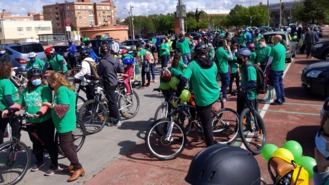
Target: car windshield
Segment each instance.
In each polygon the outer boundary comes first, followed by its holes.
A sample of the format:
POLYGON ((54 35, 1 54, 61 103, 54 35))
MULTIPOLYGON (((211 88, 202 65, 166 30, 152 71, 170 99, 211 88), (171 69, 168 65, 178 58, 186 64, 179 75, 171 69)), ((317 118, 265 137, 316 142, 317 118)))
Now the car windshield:
MULTIPOLYGON (((266 41, 266 43, 271 44, 272 44, 272 37, 278 34, 270 34, 268 35, 264 35, 264 37, 266 41)), ((283 41, 286 41, 287 40, 286 35, 282 34, 280 34, 282 37, 283 41)))
POLYGON ((27 54, 31 52, 37 52, 35 53, 41 52, 45 51, 44 50, 41 44, 30 44, 26 45, 21 45, 15 46, 11 46, 11 48, 21 53, 27 54))

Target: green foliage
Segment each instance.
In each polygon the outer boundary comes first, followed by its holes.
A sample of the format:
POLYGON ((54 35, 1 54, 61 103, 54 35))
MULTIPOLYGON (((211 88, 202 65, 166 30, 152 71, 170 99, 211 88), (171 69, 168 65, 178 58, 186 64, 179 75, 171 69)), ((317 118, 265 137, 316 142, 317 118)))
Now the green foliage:
POLYGON ((299 3, 294 7, 293 11, 293 15, 296 20, 301 21, 307 23, 329 23, 329 5, 328 0, 304 0, 304 2, 300 3, 299 3))

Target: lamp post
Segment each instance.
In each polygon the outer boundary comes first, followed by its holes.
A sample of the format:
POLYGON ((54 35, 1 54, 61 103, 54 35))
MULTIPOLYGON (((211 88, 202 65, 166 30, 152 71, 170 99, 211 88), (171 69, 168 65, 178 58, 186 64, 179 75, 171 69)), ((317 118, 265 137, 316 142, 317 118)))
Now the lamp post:
POLYGON ((131 33, 131 37, 134 41, 135 37, 134 24, 133 12, 132 11, 134 7, 131 5, 130 4, 129 11, 128 9, 130 24, 131 33))
POLYGON ((279 15, 280 13, 279 20, 279 27, 283 26, 282 25, 282 0, 280 0, 280 10, 279 15))
POLYGON ((184 34, 185 32, 185 26, 184 22, 185 12, 185 4, 184 6, 182 0, 178 0, 178 3, 176 12, 177 16, 179 19, 180 28, 180 32, 184 34))

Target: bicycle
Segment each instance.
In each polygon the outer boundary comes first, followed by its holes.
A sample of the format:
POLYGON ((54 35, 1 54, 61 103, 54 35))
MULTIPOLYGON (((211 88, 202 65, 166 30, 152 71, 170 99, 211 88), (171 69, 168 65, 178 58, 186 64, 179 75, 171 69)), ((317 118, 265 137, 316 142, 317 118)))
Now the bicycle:
POLYGON ((129 94, 127 94, 126 89, 123 82, 119 82, 116 92, 118 95, 118 108, 120 113, 124 118, 129 119, 130 119, 136 116, 139 110, 140 102, 139 97, 135 90, 133 90, 132 86, 130 83, 131 93, 129 94))
POLYGON ((245 146, 251 153, 255 155, 259 154, 262 148, 266 143, 266 131, 265 126, 263 120, 260 115, 256 109, 255 105, 250 101, 248 99, 246 95, 246 91, 242 90, 240 90, 240 97, 243 98, 244 102, 245 102, 245 106, 241 113, 239 117, 239 130, 241 139, 245 146))
POLYGON ((14 67, 13 70, 15 74, 16 75, 11 76, 11 80, 18 89, 19 93, 22 93, 27 86, 28 80, 26 77, 27 73, 18 69, 17 67, 14 67))
POLYGON ((93 134, 101 131, 105 125, 107 121, 108 117, 108 107, 106 99, 104 94, 104 90, 101 86, 101 82, 96 80, 92 82, 95 88, 95 95, 94 99, 86 101, 81 107, 78 113, 78 122, 82 123, 85 126, 87 135, 93 134))
MULTIPOLYGON (((184 102, 181 104, 177 105, 179 100, 177 98, 176 101, 170 102, 173 109, 168 115, 167 118, 163 118, 158 120, 154 122, 153 126, 149 129, 146 135, 146 145, 152 155, 156 157, 161 160, 168 160, 172 159, 176 157, 182 152, 187 141, 187 136, 191 131, 195 130, 199 133, 203 133, 203 128, 201 125, 200 120, 197 114, 196 108, 184 102)), ((227 143, 231 142, 236 138, 238 131, 238 116, 236 112, 230 109, 222 109, 219 113, 213 112, 215 119, 213 119, 212 124, 214 128, 213 130, 214 140, 220 143, 227 143), (233 115, 233 119, 235 122, 235 126, 233 126, 234 133, 228 140, 226 137, 226 141, 222 140, 224 138, 218 138, 228 127, 223 123, 227 123, 224 121, 219 121, 223 116, 226 111, 226 115, 229 113, 233 115)))

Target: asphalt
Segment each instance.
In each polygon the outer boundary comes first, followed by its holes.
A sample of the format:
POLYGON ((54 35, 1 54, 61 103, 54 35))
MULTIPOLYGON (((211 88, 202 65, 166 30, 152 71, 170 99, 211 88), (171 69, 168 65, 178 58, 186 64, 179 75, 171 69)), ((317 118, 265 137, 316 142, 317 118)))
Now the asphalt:
MULTIPOLYGON (((180 155, 176 159, 165 161, 161 161, 151 156, 146 147, 144 139, 146 131, 149 127, 157 107, 163 100, 160 94, 152 91, 159 84, 152 84, 152 86, 144 89, 136 89, 139 95, 141 102, 140 110, 137 116, 133 119, 124 121, 121 128, 111 127, 106 127, 99 133, 88 136, 82 149, 78 154, 80 160, 86 171, 86 175, 77 181, 69 184, 102 185, 178 185, 187 184, 184 180, 186 175, 191 161, 196 154, 205 147, 203 140, 197 136, 189 137, 189 143, 180 155)), ((305 60, 303 55, 298 55, 296 59, 291 65, 286 75, 284 80, 287 102, 283 106, 260 105, 260 109, 264 110, 264 121, 266 125, 267 133, 267 142, 281 146, 288 139, 293 139, 299 141, 302 145, 304 149, 304 155, 313 155, 314 141, 313 143, 315 133, 319 127, 319 113, 323 100, 306 92, 301 86, 300 76, 303 68, 314 61, 305 60)), ((67 175, 56 174, 56 175, 49 177, 42 176, 44 172, 28 172, 24 178, 19 184, 36 185, 57 185, 66 184, 67 175)), ((262 175, 267 182, 270 182, 266 164, 260 156, 257 156, 262 175)), ((236 97, 230 97, 225 106, 235 108, 236 97)), ((60 164, 70 164, 66 159, 61 159, 60 164)), ((31 145, 25 136, 23 139, 30 147, 31 145)))

